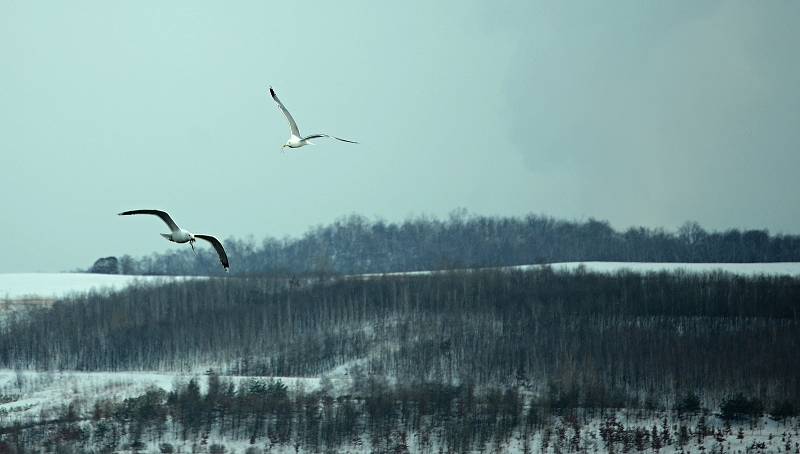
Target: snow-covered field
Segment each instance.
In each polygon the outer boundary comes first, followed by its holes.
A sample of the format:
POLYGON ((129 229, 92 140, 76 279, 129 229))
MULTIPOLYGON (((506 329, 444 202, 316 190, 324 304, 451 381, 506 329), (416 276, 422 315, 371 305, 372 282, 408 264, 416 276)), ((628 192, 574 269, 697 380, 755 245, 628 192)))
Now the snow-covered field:
MULTIPOLYGON (((723 272, 745 276, 767 275, 772 276, 800 276, 800 262, 743 263, 691 263, 669 262, 615 262, 587 261, 585 262, 562 262, 546 264, 537 264, 490 268, 483 269, 516 270, 533 270, 548 266, 557 271, 574 271, 582 267, 587 271, 602 273, 616 273, 624 270, 641 273, 658 272, 677 272, 700 273, 723 272)), ((376 273, 358 275, 357 277, 396 276, 404 276, 425 275, 435 273, 431 271, 414 271, 412 272, 376 273)))
MULTIPOLYGON (((553 269, 573 271, 582 266, 588 271, 604 273, 613 273, 625 270, 642 273, 655 272, 675 272, 706 273, 720 271, 738 275, 752 276, 759 275, 788 275, 795 276, 800 275, 800 262, 752 263, 676 263, 654 262, 566 262, 549 264, 553 269)), ((534 269, 543 265, 525 265, 517 267, 510 267, 514 269, 534 269)))
POLYGON ((195 277, 140 276, 79 273, 0 273, 0 300, 38 299, 42 300, 59 298, 90 291, 120 290, 136 282, 147 283, 153 283, 166 282, 178 279, 194 279, 195 277))

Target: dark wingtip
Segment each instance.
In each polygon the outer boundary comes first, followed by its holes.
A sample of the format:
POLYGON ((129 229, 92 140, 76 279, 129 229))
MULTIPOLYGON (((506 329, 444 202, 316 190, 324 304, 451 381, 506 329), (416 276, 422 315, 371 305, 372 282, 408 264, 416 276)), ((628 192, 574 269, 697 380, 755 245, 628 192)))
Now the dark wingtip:
POLYGON ((276 96, 275 92, 271 86, 270 85, 269 89, 271 96, 274 97, 276 96))

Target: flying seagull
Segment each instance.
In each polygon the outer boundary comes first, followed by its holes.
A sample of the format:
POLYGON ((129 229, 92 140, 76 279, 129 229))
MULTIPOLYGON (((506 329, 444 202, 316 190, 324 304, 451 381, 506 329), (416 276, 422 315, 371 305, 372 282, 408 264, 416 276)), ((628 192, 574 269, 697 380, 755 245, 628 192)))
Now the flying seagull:
POLYGON ((286 143, 282 147, 298 148, 309 144, 314 145, 310 141, 310 139, 321 138, 326 137, 349 143, 357 144, 358 142, 344 139, 326 134, 314 134, 303 137, 300 134, 299 129, 295 121, 289 112, 283 104, 278 98, 272 87, 269 87, 270 94, 275 102, 276 102, 288 121, 290 130, 290 137, 286 143))
POLYGON ((226 272, 229 270, 229 262, 225 251, 221 242, 216 238, 210 235, 197 234, 193 234, 183 229, 178 227, 169 214, 164 211, 147 209, 140 210, 132 210, 119 213, 119 215, 131 215, 144 214, 157 216, 168 225, 171 231, 169 234, 162 234, 160 235, 172 242, 179 243, 189 243, 194 251, 194 242, 199 238, 207 241, 212 244, 218 255, 221 263, 226 272))

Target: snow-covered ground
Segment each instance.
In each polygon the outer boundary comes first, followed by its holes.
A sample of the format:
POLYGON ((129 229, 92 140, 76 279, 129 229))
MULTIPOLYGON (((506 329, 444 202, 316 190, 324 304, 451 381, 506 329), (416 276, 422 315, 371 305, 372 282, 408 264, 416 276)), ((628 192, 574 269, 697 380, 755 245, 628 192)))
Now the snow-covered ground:
POLYGON ((167 282, 178 279, 192 279, 196 277, 141 276, 96 274, 84 273, 0 273, 0 300, 37 299, 54 299, 68 296, 71 294, 84 293, 89 291, 120 290, 136 282, 149 283, 167 282))
MULTIPOLYGON (((491 268, 482 269, 514 270, 532 270, 548 266, 557 271, 574 271, 582 267, 587 271, 602 273, 614 273, 625 270, 641 273, 658 272, 679 272, 700 273, 723 272, 746 276, 766 275, 773 276, 800 276, 800 262, 741 263, 691 263, 669 262, 615 262, 587 261, 585 262, 565 262, 525 265, 491 268)), ((376 273, 358 275, 357 277, 396 276, 432 275, 433 271, 414 271, 412 272, 376 273)))
MULTIPOLYGON (((206 392, 207 379, 202 373, 158 372, 133 372, 19 371, 0 369, 0 402, 8 401, 0 404, 0 422, 7 423, 11 421, 28 422, 39 420, 43 414, 60 415, 68 404, 75 400, 81 400, 84 411, 89 411, 95 402, 105 400, 118 402, 130 397, 141 396, 149 387, 156 387, 168 391, 174 390, 176 384, 187 383, 193 378, 197 380, 202 392, 206 392)), ((301 387, 306 391, 314 391, 320 387, 320 378, 290 377, 271 377, 276 380, 280 380, 291 389, 301 387)), ((240 382, 254 377, 225 376, 225 380, 231 381, 238 386, 240 382)), ((349 385, 349 380, 339 379, 331 379, 335 389, 349 385)), ((255 377, 265 381, 270 377, 255 377)))
MULTIPOLYGON (((606 273, 613 273, 625 270, 643 273, 654 272, 677 272, 704 273, 721 271, 733 274, 750 276, 761 275, 788 275, 795 276, 800 275, 800 262, 750 263, 677 263, 655 262, 604 262, 591 261, 587 262, 566 262, 549 264, 553 269, 574 271, 583 265, 587 271, 606 273)), ((543 266, 541 265, 526 265, 517 267, 510 267, 514 269, 530 269, 543 266)))
MULTIPOLYGON (((580 452, 610 453, 601 437, 601 428, 612 417, 629 431, 637 427, 648 431, 655 426, 661 434, 664 418, 668 423, 671 442, 659 451, 664 453, 693 452, 798 452, 798 418, 780 422, 764 417, 752 423, 748 420, 734 421, 728 433, 723 433, 725 423, 714 413, 706 415, 706 427, 711 428, 708 436, 697 438, 699 415, 681 417, 670 411, 645 412, 639 409, 621 409, 601 414, 586 415, 581 409, 579 418, 572 420, 566 417, 548 416, 549 447, 543 449, 541 428, 529 435, 527 451, 522 433, 517 428, 508 440, 499 445, 492 439, 482 452, 504 452, 513 453, 534 452, 557 453, 576 452, 568 446, 573 442, 580 444, 580 452), (693 432, 683 450, 677 445, 678 427, 684 425, 693 432), (575 436, 574 422, 580 422, 580 433, 575 436), (739 439, 737 435, 741 429, 743 437, 739 439), (714 433, 722 438, 715 441, 714 433), (756 444, 763 444, 763 448, 757 449, 756 444)), ((16 422, 22 425, 54 419, 64 414, 67 406, 73 402, 78 403, 79 419, 89 419, 95 402, 120 400, 141 395, 152 386, 169 391, 193 378, 197 379, 202 393, 206 393, 207 379, 203 374, 156 372, 43 372, 0 369, 0 426, 8 426, 16 422)), ((266 452, 260 447, 270 446, 269 440, 262 437, 254 447, 247 438, 231 439, 212 431, 208 444, 224 444, 227 452, 266 452)), ((158 452, 161 442, 167 442, 184 452, 191 452, 200 442, 196 439, 182 440, 175 431, 167 430, 162 438, 145 433, 146 452, 158 452)), ((437 452, 443 444, 441 432, 428 433, 432 443, 426 447, 421 446, 419 433, 407 433, 408 452, 437 452)), ((320 378, 272 377, 283 381, 290 390, 301 389, 309 393, 319 388, 320 378)), ((379 451, 379 446, 372 446, 368 432, 362 432, 358 444, 346 443, 338 447, 339 452, 369 453, 379 451)), ((288 443, 270 448, 270 452, 293 452, 303 446, 288 443)), ((334 381, 334 396, 347 390, 347 383, 334 381)), ((223 380, 229 380, 238 385, 252 377, 226 376, 223 380)), ((613 452, 623 451, 623 443, 620 438, 613 452)), ((634 450, 633 435, 629 432, 628 448, 634 450)), ((645 444, 646 452, 654 452, 649 441, 645 444)), ((118 452, 142 452, 122 447, 118 452)), ((130 441, 123 434, 121 446, 130 441)), ((87 427, 91 422, 87 420, 82 423, 87 427)), ((303 448, 299 452, 311 452, 303 448)))

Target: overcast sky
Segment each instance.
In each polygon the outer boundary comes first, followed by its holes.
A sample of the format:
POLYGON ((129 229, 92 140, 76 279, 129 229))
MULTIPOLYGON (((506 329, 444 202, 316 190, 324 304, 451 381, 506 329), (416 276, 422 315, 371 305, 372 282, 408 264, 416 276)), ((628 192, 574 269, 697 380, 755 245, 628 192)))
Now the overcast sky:
POLYGON ((157 235, 167 229, 156 218, 118 218, 119 211, 141 208, 165 208, 187 230, 227 237, 299 236, 309 228, 353 212, 394 222, 418 214, 445 216, 458 206, 485 215, 544 214, 567 219, 606 218, 616 229, 639 225, 672 229, 691 219, 710 229, 766 227, 773 232, 800 233, 800 61, 798 57, 800 1, 545 2, 431 1, 391 2, 111 2, 107 1, 43 2, 4 0, 0 5, 0 272, 54 271, 88 267, 99 256, 149 253, 178 247, 157 235), (288 135, 287 123, 265 90, 272 84, 305 133, 324 132, 360 141, 359 146, 321 139, 316 146, 280 153, 288 135))

